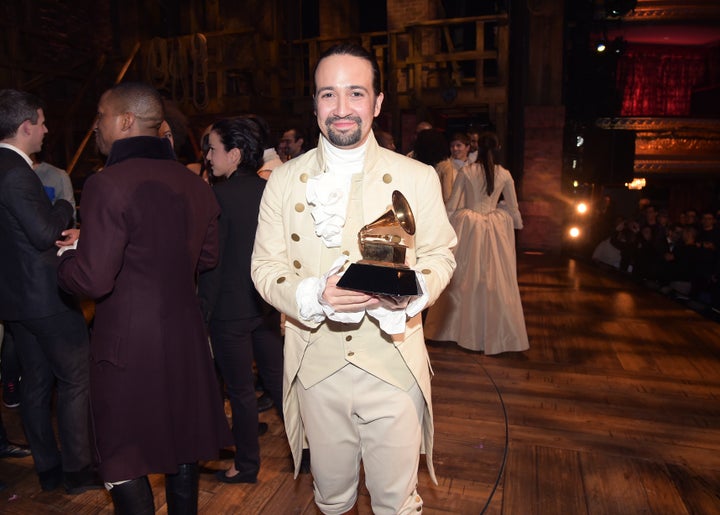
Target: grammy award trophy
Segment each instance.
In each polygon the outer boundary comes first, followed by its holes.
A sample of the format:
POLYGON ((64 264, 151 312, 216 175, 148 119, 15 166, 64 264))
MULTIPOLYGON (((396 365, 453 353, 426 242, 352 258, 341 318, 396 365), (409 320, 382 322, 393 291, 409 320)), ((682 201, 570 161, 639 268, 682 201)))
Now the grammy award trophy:
POLYGON ((337 287, 370 293, 394 296, 420 295, 420 288, 414 271, 405 264, 406 250, 414 245, 415 223, 414 217, 406 198, 396 189, 392 195, 392 208, 377 219, 361 229, 357 235, 362 259, 350 265, 337 283, 337 287))

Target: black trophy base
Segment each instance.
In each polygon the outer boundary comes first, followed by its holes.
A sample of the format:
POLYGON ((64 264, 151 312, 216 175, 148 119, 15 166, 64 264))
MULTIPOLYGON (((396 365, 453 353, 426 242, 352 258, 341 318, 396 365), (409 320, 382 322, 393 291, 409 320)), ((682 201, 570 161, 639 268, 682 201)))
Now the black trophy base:
POLYGON ((407 268, 400 268, 362 263, 352 263, 347 269, 336 285, 341 288, 365 292, 372 294, 380 294, 394 296, 410 296, 419 295, 421 291, 414 270, 407 268))

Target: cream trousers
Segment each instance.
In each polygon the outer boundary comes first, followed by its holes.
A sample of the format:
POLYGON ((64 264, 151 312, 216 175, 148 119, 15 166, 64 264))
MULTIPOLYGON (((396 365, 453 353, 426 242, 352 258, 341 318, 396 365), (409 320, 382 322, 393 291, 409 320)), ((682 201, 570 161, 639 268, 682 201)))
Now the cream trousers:
POLYGON ((416 383, 408 392, 395 387, 352 365, 348 365, 336 373, 306 390, 298 384, 300 411, 309 446, 316 504, 325 515, 339 515, 351 509, 357 500, 361 459, 365 475, 365 483, 370 493, 373 513, 377 515, 389 515, 418 513, 422 512, 422 500, 416 490, 424 404, 423 396, 416 383))

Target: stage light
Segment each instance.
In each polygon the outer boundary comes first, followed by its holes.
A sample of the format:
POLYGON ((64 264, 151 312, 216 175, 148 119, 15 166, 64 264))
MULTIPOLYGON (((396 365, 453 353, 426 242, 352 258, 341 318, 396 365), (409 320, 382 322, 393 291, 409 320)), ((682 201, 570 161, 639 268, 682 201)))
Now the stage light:
POLYGON ((610 46, 611 52, 617 56, 623 55, 625 51, 627 46, 627 42, 621 37, 616 37, 613 41, 610 46))
POLYGON ((585 202, 581 202, 576 205, 576 212, 582 215, 586 214, 588 211, 588 206, 585 202))
POLYGON ((595 49, 597 53, 603 53, 605 52, 607 48, 607 44, 605 40, 601 40, 596 43, 596 45, 595 49))
POLYGON ((571 238, 575 239, 579 238, 581 233, 580 229, 576 226, 574 226, 569 229, 568 233, 571 238))
POLYGON ((633 190, 639 190, 643 189, 646 185, 646 179, 644 178, 634 178, 632 182, 628 183, 625 183, 625 185, 628 189, 633 190))
POLYGON ((637 0, 605 0, 605 9, 607 17, 613 17, 615 18, 623 16, 634 10, 637 4, 637 0))

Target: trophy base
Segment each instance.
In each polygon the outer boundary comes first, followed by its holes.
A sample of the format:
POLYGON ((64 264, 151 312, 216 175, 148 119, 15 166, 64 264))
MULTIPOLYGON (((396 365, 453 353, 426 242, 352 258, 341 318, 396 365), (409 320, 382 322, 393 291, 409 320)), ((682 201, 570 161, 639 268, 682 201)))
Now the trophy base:
POLYGON ((393 296, 418 296, 421 292, 414 270, 406 267, 398 267, 375 265, 364 263, 351 263, 336 285, 341 288, 359 291, 372 294, 379 294, 393 296))

